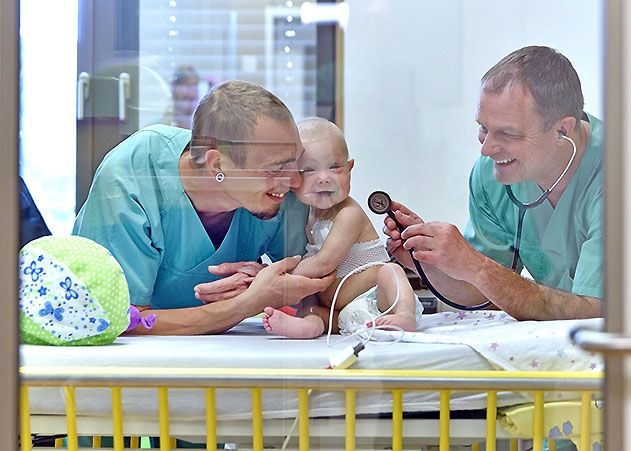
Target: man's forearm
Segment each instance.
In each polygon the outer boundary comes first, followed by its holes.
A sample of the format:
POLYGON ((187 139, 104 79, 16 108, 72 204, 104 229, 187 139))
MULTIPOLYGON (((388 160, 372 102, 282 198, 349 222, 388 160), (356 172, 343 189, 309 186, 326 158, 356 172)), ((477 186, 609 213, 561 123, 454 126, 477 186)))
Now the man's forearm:
POLYGON ((453 302, 464 305, 469 306, 479 305, 485 303, 488 299, 477 289, 471 284, 464 281, 451 278, 442 272, 428 265, 423 265, 423 269, 427 277, 435 288, 445 297, 453 302))
POLYGON ((518 274, 508 269, 491 259, 486 258, 481 266, 477 266, 471 270, 470 277, 466 280, 456 280, 433 268, 428 265, 424 265, 423 269, 434 286, 448 299, 464 305, 478 305, 490 300, 496 308, 504 311, 518 320, 542 320, 590 318, 602 315, 600 299, 588 297, 541 285, 518 274))
POLYGON ((502 310, 519 320, 550 320, 590 318, 602 315, 600 299, 575 294, 558 289, 545 286, 528 279, 504 267, 491 259, 487 258, 483 266, 472 272, 469 282, 479 289, 480 293, 502 310))
POLYGON ((146 329, 140 326, 126 334, 133 335, 192 335, 217 334, 225 332, 246 318, 255 315, 260 312, 254 310, 243 294, 232 299, 211 303, 196 307, 177 309, 153 310, 145 310, 141 313, 143 317, 150 314, 155 314, 157 318, 151 329, 146 329))

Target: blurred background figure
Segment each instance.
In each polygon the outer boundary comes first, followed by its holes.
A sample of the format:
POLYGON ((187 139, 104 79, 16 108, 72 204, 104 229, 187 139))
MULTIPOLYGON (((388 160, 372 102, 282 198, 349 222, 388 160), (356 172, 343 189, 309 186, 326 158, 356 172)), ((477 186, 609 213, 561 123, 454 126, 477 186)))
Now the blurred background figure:
POLYGON ((184 65, 177 68, 171 81, 172 104, 169 113, 167 123, 178 127, 190 129, 192 115, 199 99, 199 76, 196 70, 192 66, 184 65))

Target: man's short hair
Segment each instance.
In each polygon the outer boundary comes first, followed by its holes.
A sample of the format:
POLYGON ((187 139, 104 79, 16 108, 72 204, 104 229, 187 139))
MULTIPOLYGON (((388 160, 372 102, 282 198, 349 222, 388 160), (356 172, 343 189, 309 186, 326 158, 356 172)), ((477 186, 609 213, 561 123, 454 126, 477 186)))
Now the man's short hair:
POLYGON ((556 121, 564 117, 574 117, 577 121, 577 127, 580 122, 584 105, 584 100, 578 75, 571 63, 565 56, 555 49, 543 46, 529 46, 517 50, 506 56, 485 73, 481 80, 481 87, 484 93, 498 94, 514 86, 520 86, 528 91, 533 96, 537 112, 540 117, 544 130, 549 130, 556 121))
MULTIPOLYGON (((285 104, 276 96, 261 86, 251 82, 239 80, 229 80, 214 86, 200 101, 193 115, 192 126, 193 137, 190 148, 190 157, 198 164, 204 164, 204 154, 211 147, 221 148, 219 141, 247 141, 251 139, 252 130, 261 118, 269 118, 280 123, 293 124, 293 116, 285 104)), ((237 166, 243 166, 246 158, 246 151, 244 146, 224 146, 220 150, 226 154, 237 166)))

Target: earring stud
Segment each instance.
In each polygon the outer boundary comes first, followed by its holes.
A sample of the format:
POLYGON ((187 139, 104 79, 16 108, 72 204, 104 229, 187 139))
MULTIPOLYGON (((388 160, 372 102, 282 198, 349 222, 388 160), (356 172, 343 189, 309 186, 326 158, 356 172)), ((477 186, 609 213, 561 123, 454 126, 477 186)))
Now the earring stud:
POLYGON ((225 174, 222 172, 218 172, 215 177, 216 181, 220 183, 225 179, 225 174))

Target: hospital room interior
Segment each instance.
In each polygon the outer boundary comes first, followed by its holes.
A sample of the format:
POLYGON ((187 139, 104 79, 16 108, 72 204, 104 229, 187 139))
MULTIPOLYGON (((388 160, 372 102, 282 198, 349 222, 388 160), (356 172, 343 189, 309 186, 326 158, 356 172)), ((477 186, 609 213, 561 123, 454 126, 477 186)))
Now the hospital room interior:
POLYGON ((627 98, 631 13, 623 0, 1 0, 2 161, 4 228, 7 234, 3 298, 9 314, 3 319, 4 449, 123 449, 584 451, 631 450, 628 388, 629 312, 623 300, 628 290, 628 166, 631 101, 627 98), (527 51, 533 60, 548 51, 581 81, 578 88, 565 78, 555 85, 539 73, 543 95, 537 98, 525 77, 503 83, 500 63, 517 64, 506 56, 527 51), (544 121, 544 109, 575 100, 556 93, 570 85, 582 93, 582 110, 555 117, 554 127, 537 132, 528 118, 544 121), (347 260, 315 275, 309 263, 337 246, 348 246, 347 260), (212 118, 234 113, 235 135, 218 136, 212 118), (315 177, 327 177, 328 191, 309 194, 315 177), (457 242, 438 256, 438 233, 457 242), (524 130, 502 126, 524 108, 532 108, 516 121, 524 130), (563 152, 557 159, 532 146, 535 142, 563 152), (493 270, 492 290, 482 279, 482 263, 493 270), (265 183, 274 187, 258 198, 247 190, 265 183), (542 314, 524 306, 554 304, 542 314), (258 110, 266 101, 276 109, 267 116, 258 110), (212 217, 206 205, 221 205, 221 214, 212 217), (364 231, 339 229, 345 224, 360 224, 364 231))

